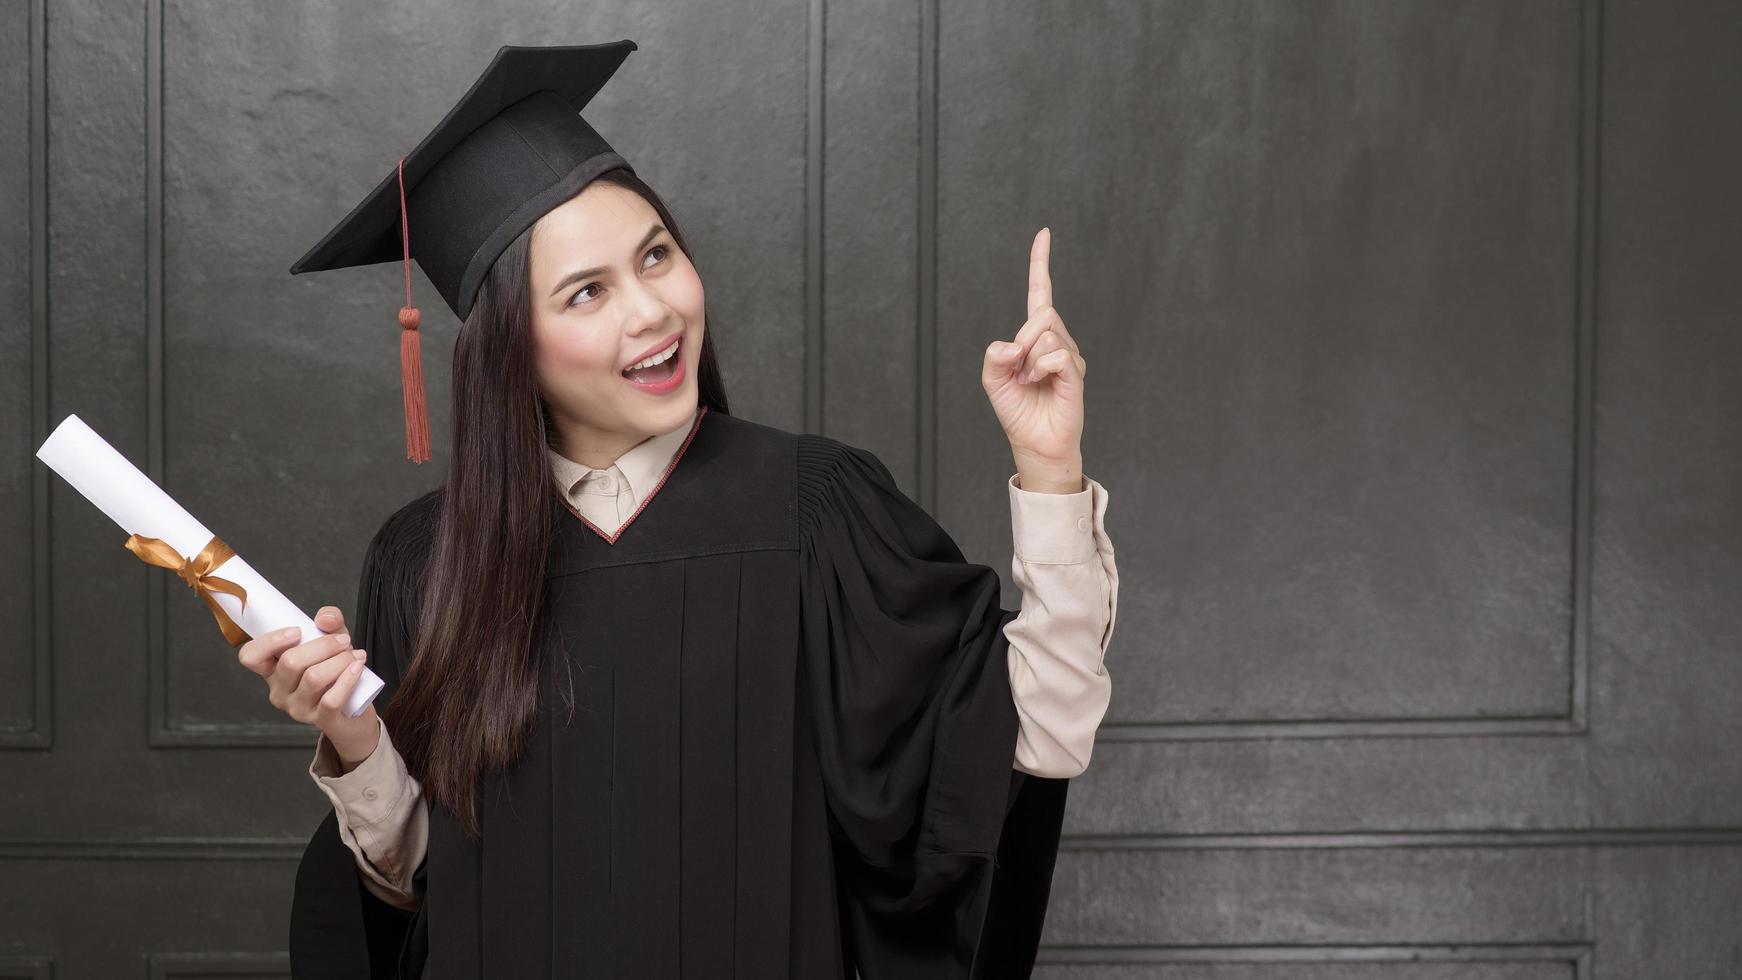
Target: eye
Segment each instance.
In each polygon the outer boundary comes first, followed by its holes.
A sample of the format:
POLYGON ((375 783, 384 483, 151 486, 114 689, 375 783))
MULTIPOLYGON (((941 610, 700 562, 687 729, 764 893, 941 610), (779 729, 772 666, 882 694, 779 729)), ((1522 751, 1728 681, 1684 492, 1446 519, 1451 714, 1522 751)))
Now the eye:
MULTIPOLYGON (((578 305, 585 295, 587 290, 600 285, 595 281, 585 285, 573 295, 567 305, 571 307, 578 305)), ((664 261, 665 257, 669 255, 669 250, 665 244, 658 244, 649 249, 648 256, 659 253, 660 261, 664 261)))

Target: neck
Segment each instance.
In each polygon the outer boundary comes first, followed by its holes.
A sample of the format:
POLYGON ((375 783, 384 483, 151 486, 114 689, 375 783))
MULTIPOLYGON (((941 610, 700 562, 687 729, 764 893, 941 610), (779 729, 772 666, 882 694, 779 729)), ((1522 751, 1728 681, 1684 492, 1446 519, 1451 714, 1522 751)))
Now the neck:
MULTIPOLYGON (((557 415, 555 420, 560 436, 559 453, 570 460, 593 469, 607 469, 628 451, 660 433, 650 433, 601 430, 557 415)), ((691 414, 675 424, 679 426, 688 425, 700 408, 692 407, 691 414)))

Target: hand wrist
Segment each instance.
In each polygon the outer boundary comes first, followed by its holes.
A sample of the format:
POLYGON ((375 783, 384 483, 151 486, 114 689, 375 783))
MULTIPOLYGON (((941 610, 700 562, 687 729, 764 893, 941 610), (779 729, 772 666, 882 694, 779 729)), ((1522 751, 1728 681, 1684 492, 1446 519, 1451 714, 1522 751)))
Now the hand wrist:
POLYGON ((1019 489, 1031 492, 1054 493, 1081 493, 1085 488, 1082 458, 1078 455, 1064 460, 1046 460, 1014 454, 1018 474, 1017 485, 1019 489))
POLYGON ((379 742, 379 733, 378 726, 371 728, 368 738, 358 741, 342 741, 328 736, 339 759, 341 775, 347 774, 357 768, 372 755, 379 742))
POLYGON ((1074 480, 1054 482, 1027 479, 1019 474, 1017 482, 1017 489, 1029 492, 1053 494, 1070 494, 1083 492, 1086 487, 1083 479, 1080 475, 1074 480))

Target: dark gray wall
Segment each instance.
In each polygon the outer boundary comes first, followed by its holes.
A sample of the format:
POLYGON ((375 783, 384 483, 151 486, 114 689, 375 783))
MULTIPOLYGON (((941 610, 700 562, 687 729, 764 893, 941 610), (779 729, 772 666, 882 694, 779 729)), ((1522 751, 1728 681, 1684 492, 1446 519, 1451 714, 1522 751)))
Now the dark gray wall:
POLYGON ((456 324, 420 279, 437 461, 420 469, 402 460, 394 268, 290 278, 283 271, 438 118, 500 44, 634 39, 642 45, 588 115, 672 203, 696 249, 737 415, 873 447, 974 558, 1008 571, 1007 448, 976 381, 983 347, 1021 324, 1029 237, 1052 225, 1056 300, 1092 365, 1086 470, 1109 487, 1122 582, 1111 711, 1089 773, 1075 782, 1041 973, 1051 980, 1489 980, 1737 977, 1742 968, 1742 383, 1742 187, 1742 13, 1730 0, 1482 0, 1475 2, 851 3, 396 5, 175 0, 0 0, 0 312, 0 535, 0 614, 11 628, 0 661, 0 977, 280 976, 293 861, 326 804, 305 773, 314 732, 283 722, 190 594, 123 551, 117 528, 31 456, 53 423, 77 412, 305 607, 350 603, 364 543, 387 512, 438 481, 447 450, 447 363, 456 324))

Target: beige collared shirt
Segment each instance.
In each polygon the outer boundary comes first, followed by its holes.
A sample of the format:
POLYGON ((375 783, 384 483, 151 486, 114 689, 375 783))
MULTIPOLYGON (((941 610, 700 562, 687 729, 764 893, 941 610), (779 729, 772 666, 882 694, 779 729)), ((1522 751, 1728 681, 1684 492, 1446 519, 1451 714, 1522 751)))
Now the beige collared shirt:
POLYGON ((606 469, 589 468, 554 451, 547 451, 556 484, 575 508, 601 531, 614 538, 645 501, 651 498, 672 465, 675 456, 694 428, 696 413, 688 421, 669 432, 646 439, 620 456, 606 469))
MULTIPOLYGON (((1117 578, 1113 549, 1102 525, 1109 495, 1099 483, 1086 477, 1084 490, 1070 495, 1024 491, 1013 474, 1007 481, 1014 545, 1011 574, 1023 597, 1019 615, 1005 626, 1012 693, 1020 723, 1012 767, 1029 774, 1072 778, 1087 769, 1096 732, 1110 702, 1111 678, 1102 661, 1116 620, 1117 578)), ((309 774, 335 807, 341 839, 355 853, 365 887, 384 901, 403 908, 415 907, 410 878, 427 850, 427 811, 417 779, 410 776, 383 723, 375 751, 347 774, 325 734, 319 736, 309 774)), ((591 468, 550 451, 553 478, 572 506, 611 541, 657 490, 694 425, 694 414, 688 423, 636 445, 605 469, 591 468)))

